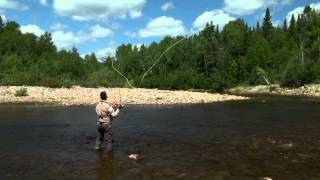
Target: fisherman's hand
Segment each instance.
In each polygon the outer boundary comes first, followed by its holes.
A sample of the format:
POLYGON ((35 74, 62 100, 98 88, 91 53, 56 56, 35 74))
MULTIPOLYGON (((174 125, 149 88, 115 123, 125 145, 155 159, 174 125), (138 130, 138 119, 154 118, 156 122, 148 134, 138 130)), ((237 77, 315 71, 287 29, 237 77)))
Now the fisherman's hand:
POLYGON ((118 109, 119 108, 119 104, 115 103, 112 104, 113 109, 118 109))

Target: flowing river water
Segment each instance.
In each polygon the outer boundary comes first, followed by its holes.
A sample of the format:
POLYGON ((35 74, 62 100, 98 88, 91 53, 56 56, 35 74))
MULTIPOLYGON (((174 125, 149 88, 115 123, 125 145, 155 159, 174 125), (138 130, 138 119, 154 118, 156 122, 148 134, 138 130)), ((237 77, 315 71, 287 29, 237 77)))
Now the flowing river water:
POLYGON ((96 134, 96 118, 93 106, 69 106, 71 107, 36 105, 0 105, 0 179, 155 179, 211 179, 215 180, 230 179, 263 179, 267 177, 274 179, 304 179, 313 180, 320 179, 320 101, 315 99, 280 97, 257 97, 250 100, 192 105, 126 106, 113 124, 114 142, 114 153, 110 154, 93 151, 96 134), (137 152, 142 158, 138 161, 129 160, 128 155, 137 152))

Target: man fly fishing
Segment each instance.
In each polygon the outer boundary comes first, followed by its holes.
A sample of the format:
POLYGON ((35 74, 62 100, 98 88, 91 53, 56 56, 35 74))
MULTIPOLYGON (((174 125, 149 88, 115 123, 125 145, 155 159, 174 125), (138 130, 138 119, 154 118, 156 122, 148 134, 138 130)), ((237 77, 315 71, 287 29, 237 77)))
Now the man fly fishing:
POLYGON ((100 100, 96 106, 96 112, 98 116, 98 120, 97 125, 98 125, 97 130, 97 137, 95 146, 95 150, 97 150, 101 149, 102 142, 105 141, 106 143, 106 151, 111 153, 112 149, 112 122, 114 117, 115 117, 119 114, 120 110, 123 106, 120 104, 116 104, 110 105, 107 101, 107 93, 103 90, 100 94, 100 100))

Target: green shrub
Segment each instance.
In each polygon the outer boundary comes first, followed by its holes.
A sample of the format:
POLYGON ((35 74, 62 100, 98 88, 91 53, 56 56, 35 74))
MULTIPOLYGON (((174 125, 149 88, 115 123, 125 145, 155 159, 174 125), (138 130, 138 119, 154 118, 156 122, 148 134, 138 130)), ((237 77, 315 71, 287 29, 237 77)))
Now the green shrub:
POLYGON ((27 88, 21 88, 17 90, 16 91, 15 96, 18 97, 24 96, 28 96, 27 92, 27 88))
POLYGON ((305 85, 303 84, 308 84, 315 81, 316 79, 316 71, 312 71, 312 64, 307 64, 303 65, 296 63, 295 64, 291 64, 288 69, 285 73, 283 77, 280 85, 284 87, 299 87, 305 85))
POLYGON ((62 86, 58 79, 52 78, 46 78, 42 80, 40 84, 41 86, 53 88, 58 88, 62 86))

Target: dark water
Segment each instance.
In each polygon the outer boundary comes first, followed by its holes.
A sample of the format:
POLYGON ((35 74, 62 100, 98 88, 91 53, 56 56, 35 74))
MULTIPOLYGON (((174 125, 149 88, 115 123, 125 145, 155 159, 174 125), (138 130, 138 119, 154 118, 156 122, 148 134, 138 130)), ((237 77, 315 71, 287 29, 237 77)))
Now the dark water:
POLYGON ((93 149, 96 133, 94 106, 51 107, 47 106, 23 105, 0 105, 0 179, 214 179, 218 180, 227 179, 262 179, 268 177, 275 179, 320 179, 320 100, 315 100, 296 98, 266 98, 260 97, 249 101, 229 102, 201 105, 149 106, 128 106, 122 112, 120 117, 114 121, 113 127, 114 137, 114 151, 113 155, 95 152, 93 149), (127 159, 130 153, 139 153, 143 159, 137 162, 127 159))

